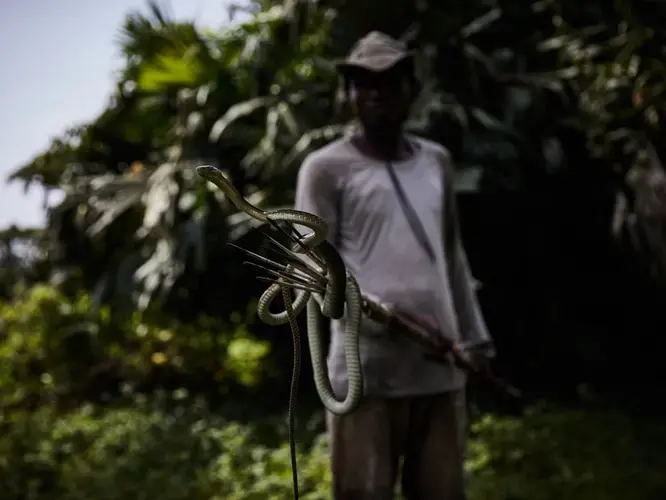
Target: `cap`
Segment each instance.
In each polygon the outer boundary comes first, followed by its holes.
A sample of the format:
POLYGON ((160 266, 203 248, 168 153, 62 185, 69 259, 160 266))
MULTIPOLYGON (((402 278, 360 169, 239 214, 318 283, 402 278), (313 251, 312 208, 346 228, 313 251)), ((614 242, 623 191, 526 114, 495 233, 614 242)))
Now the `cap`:
POLYGON ((378 31, 372 31, 355 43, 346 59, 337 61, 336 66, 340 72, 345 73, 355 69, 361 69, 374 72, 383 72, 393 67, 397 64, 413 57, 414 51, 409 51, 404 43, 378 31))

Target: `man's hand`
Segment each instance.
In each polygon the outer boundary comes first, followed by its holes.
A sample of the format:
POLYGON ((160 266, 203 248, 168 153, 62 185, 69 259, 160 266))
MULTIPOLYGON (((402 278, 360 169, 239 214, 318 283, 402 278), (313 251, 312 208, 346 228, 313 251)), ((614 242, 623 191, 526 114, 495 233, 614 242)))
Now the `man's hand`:
POLYGON ((490 370, 492 358, 488 349, 487 346, 480 346, 478 347, 474 346, 463 351, 466 358, 475 370, 479 372, 486 372, 490 370))
POLYGON ((490 370, 491 364, 491 359, 486 353, 476 352, 469 355, 470 362, 473 366, 478 372, 486 372, 490 370))
POLYGON ((471 369, 478 372, 487 372, 491 367, 491 346, 483 344, 478 346, 471 346, 467 348, 450 340, 451 343, 445 343, 439 333, 439 327, 434 316, 418 315, 398 309, 393 306, 393 313, 407 325, 413 325, 424 331, 429 339, 433 344, 433 346, 448 347, 452 349, 457 357, 468 364, 471 369))

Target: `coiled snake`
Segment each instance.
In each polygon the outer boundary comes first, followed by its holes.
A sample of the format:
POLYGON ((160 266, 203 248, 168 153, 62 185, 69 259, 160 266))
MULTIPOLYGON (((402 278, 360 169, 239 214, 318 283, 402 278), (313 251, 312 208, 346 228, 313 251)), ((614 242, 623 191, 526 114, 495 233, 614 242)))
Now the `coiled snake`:
POLYGON ((307 227, 311 233, 293 240, 291 252, 302 254, 320 267, 309 277, 326 276, 320 287, 309 286, 305 282, 297 283, 284 279, 299 265, 303 269, 311 265, 294 260, 282 270, 286 271, 260 296, 257 308, 258 317, 268 325, 290 324, 293 336, 294 358, 288 415, 289 423, 289 437, 294 477, 294 497, 298 499, 298 482, 296 469, 294 427, 295 404, 301 363, 300 336, 296 318, 307 306, 307 335, 316 389, 325 408, 334 414, 344 414, 354 411, 360 402, 363 390, 363 381, 359 349, 359 333, 362 314, 362 299, 358 284, 352 274, 347 271, 339 254, 326 240, 328 229, 326 222, 315 215, 291 209, 281 209, 265 212, 248 202, 224 176, 220 170, 210 165, 197 166, 197 174, 217 186, 238 209, 259 221, 277 227, 278 223, 298 224, 307 227), (333 392, 328 375, 322 341, 322 325, 324 317, 331 319, 340 319, 346 311, 346 325, 344 341, 344 348, 348 377, 348 390, 344 400, 338 400, 333 392), (271 312, 270 307, 273 301, 281 292, 285 305, 285 310, 277 313, 271 312), (290 287, 295 289, 296 297, 292 300, 290 287))

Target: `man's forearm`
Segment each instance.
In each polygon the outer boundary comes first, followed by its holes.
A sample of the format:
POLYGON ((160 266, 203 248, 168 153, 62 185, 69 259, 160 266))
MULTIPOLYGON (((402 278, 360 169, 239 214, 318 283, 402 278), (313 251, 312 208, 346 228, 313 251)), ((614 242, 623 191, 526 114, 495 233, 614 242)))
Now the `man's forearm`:
MULTIPOLYGON (((448 161, 444 163, 445 171, 445 216, 444 223, 445 245, 450 285, 462 341, 471 345, 484 344, 492 344, 476 295, 476 282, 472 275, 461 238, 454 187, 454 176, 452 164, 448 161)), ((493 354, 490 349, 488 354, 493 354)))
POLYGON ((451 290, 462 341, 471 345, 485 344, 491 341, 476 295, 475 281, 471 273, 465 252, 459 240, 452 246, 449 258, 449 273, 451 290))

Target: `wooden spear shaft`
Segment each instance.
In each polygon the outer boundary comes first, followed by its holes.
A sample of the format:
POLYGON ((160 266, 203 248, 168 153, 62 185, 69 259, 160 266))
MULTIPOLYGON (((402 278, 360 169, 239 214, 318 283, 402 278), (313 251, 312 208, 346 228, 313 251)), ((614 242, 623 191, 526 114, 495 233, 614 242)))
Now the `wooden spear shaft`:
MULTIPOLYGON (((468 349, 462 348, 454 342, 401 314, 395 308, 381 303, 363 294, 362 299, 362 309, 367 317, 386 327, 390 333, 404 336, 426 348, 425 358, 431 361, 447 365, 453 362, 466 372, 492 384, 492 385, 513 397, 518 398, 522 397, 521 392, 510 384, 496 376, 487 366, 481 367, 476 366, 470 358, 468 349)), ((476 348, 482 348, 483 346, 476 346, 476 348)))

